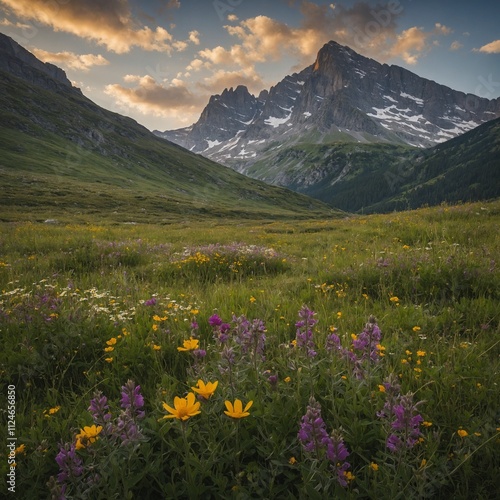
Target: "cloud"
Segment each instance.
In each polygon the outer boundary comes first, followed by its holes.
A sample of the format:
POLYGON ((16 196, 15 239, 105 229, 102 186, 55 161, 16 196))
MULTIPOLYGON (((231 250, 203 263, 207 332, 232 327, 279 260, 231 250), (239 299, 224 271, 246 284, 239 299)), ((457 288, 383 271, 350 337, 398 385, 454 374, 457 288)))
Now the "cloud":
POLYGON ((450 34, 454 31, 452 29, 440 23, 435 23, 435 28, 434 32, 437 34, 441 34, 446 35, 450 34))
POLYGON ((200 40, 199 37, 200 33, 198 31, 194 30, 190 32, 189 33, 189 39, 193 44, 198 45, 200 44, 200 40))
POLYGON ((489 43, 485 45, 484 45, 478 49, 474 49, 474 51, 478 51, 480 52, 492 54, 496 53, 500 53, 500 40, 496 40, 494 41, 489 43))
POLYGON ((398 24, 404 8, 399 2, 389 2, 384 5, 374 5, 367 2, 357 2, 349 7, 341 5, 321 5, 304 0, 300 2, 292 1, 288 5, 298 6, 302 15, 302 20, 299 26, 295 27, 262 15, 240 21, 237 25, 225 25, 226 31, 239 41, 228 48, 221 47, 206 48, 198 52, 198 58, 214 66, 237 66, 244 68, 263 62, 278 60, 291 55, 297 61, 294 68, 300 68, 312 63, 319 49, 330 40, 346 45, 363 54, 381 61, 397 58, 401 58, 409 64, 415 64, 419 58, 435 45, 436 37, 445 36, 452 32, 451 28, 440 23, 436 23, 431 32, 415 26, 402 31, 398 31, 398 24))
POLYGON ((260 75, 256 73, 253 68, 247 68, 246 70, 232 71, 227 71, 220 69, 215 72, 209 77, 204 78, 204 80, 197 85, 212 94, 216 93, 220 93, 222 89, 226 88, 235 87, 239 85, 245 85, 252 93, 257 94, 265 85, 260 75))
POLYGON ((452 42, 450 46, 450 50, 454 51, 458 50, 463 47, 463 44, 457 40, 456 40, 452 42))
POLYGON ((238 20, 239 19, 237 15, 233 14, 229 14, 227 17, 227 20, 231 22, 234 22, 238 20))
POLYGON ((159 117, 174 118, 183 123, 191 123, 197 119, 202 108, 208 99, 208 95, 198 96, 193 94, 182 80, 174 78, 169 86, 158 84, 154 78, 148 75, 143 76, 135 75, 126 75, 124 79, 125 83, 136 84, 132 87, 128 87, 118 84, 110 84, 105 87, 105 93, 113 98, 120 108, 136 110, 145 115, 153 115, 159 117))
POLYGON ((49 52, 41 49, 33 49, 32 51, 35 56, 44 62, 48 62, 63 66, 72 69, 87 71, 93 66, 99 66, 108 65, 109 61, 99 54, 99 55, 90 54, 78 55, 72 52, 65 51, 56 53, 49 52))
MULTIPOLYGON (((173 37, 165 28, 158 26, 153 29, 147 26, 140 26, 135 23, 127 0, 78 0, 60 2, 43 0, 0 0, 2 4, 18 17, 25 20, 33 20, 45 25, 51 26, 55 31, 64 31, 85 39, 94 41, 112 51, 118 53, 125 53, 130 51, 132 47, 139 47, 145 50, 170 52, 176 48, 172 45, 173 37)), ((180 2, 170 2, 171 7, 179 6, 180 2)))
POLYGON ((9 20, 5 17, 4 19, 0 21, 0 26, 13 27, 13 28, 26 29, 30 29, 33 27, 32 26, 27 24, 18 22, 14 23, 9 20))
POLYGON ((420 28, 416 27, 413 27, 403 31, 398 37, 396 41, 391 48, 391 53, 395 56, 401 57, 403 60, 409 64, 416 64, 417 61, 420 55, 426 50, 428 37, 429 35, 420 28))

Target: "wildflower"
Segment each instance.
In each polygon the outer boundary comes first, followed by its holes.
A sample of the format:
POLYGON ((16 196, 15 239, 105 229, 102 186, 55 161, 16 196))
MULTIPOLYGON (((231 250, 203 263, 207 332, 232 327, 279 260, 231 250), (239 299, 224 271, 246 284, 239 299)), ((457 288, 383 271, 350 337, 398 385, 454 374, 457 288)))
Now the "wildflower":
POLYGON ((390 433, 386 441, 387 448, 392 452, 396 452, 404 448, 411 448, 417 444, 422 436, 419 427, 423 420, 422 416, 417 413, 417 408, 420 403, 413 403, 413 394, 409 393, 403 396, 395 392, 400 390, 398 385, 392 385, 388 394, 384 408, 376 414, 381 418, 386 419, 393 417, 395 418, 390 424, 390 433))
POLYGON ((379 470, 379 465, 373 462, 370 463, 370 467, 374 472, 375 470, 375 472, 379 470))
POLYGON ((100 434, 103 428, 102 426, 96 426, 95 424, 91 426, 86 426, 80 430, 80 433, 76 435, 76 449, 84 448, 88 444, 94 443, 98 438, 97 436, 100 434))
POLYGON ((248 411, 252 405, 254 401, 249 401, 243 410, 243 405, 241 400, 237 399, 234 401, 234 405, 229 401, 225 401, 226 410, 223 412, 227 415, 232 418, 238 419, 246 417, 250 415, 248 411))
POLYGON ((274 375, 270 375, 267 379, 271 387, 271 388, 276 389, 278 381, 278 377, 275 373, 274 375))
POLYGON ((156 305, 157 301, 155 297, 152 297, 152 298, 145 301, 144 302, 143 304, 146 306, 152 306, 156 305))
POLYGON ((166 415, 162 418, 175 418, 180 420, 185 421, 192 417, 201 413, 200 409, 200 402, 195 402, 195 397, 194 393, 190 392, 185 398, 181 398, 176 396, 174 399, 174 408, 170 407, 165 403, 163 403, 163 408, 171 415, 166 415))
POLYGON ((459 429, 457 432, 458 435, 462 438, 466 437, 467 435, 468 437, 468 433, 467 431, 463 429, 459 429))
POLYGON ((49 417, 52 415, 53 415, 59 411, 61 407, 60 406, 56 406, 56 407, 51 408, 48 410, 44 410, 43 412, 45 417, 49 417))
POLYGON ((178 352, 179 351, 191 351, 199 348, 199 340, 192 337, 189 338, 191 339, 183 341, 183 347, 177 347, 178 352))
POLYGON ((219 326, 222 324, 222 320, 217 314, 213 314, 208 320, 210 326, 219 326))
POLYGON ((112 357, 107 357, 109 358, 105 358, 104 361, 106 361, 108 363, 112 363, 114 358, 112 357))
POLYGON ((355 476, 349 471, 345 472, 344 473, 346 480, 350 482, 354 480, 355 478, 355 476))
POLYGON ((103 427, 105 435, 110 431, 110 426, 109 422, 112 416, 109 411, 109 406, 107 402, 107 398, 101 391, 97 390, 94 394, 93 400, 92 398, 88 410, 91 415, 92 415, 94 423, 98 425, 103 427))
POLYGON ((105 342, 108 346, 112 346, 116 344, 117 343, 117 339, 114 337, 109 340, 105 342))
POLYGON ((114 347, 110 346, 105 348, 104 347, 104 352, 110 352, 114 351, 114 347))
POLYGON ((427 421, 423 421, 422 424, 423 427, 427 427, 427 428, 431 426, 432 426, 432 422, 427 421))
POLYGON ((412 328, 413 332, 417 332, 421 330, 421 327, 417 326, 415 326, 412 328))
POLYGON ((160 345, 152 344, 152 346, 153 350, 157 351, 161 350, 161 346, 160 345))
POLYGON ((214 393, 218 385, 218 381, 212 382, 207 382, 206 384, 200 379, 197 384, 197 387, 190 387, 193 391, 206 400, 210 399, 210 398, 214 393))
POLYGON ((257 299, 255 297, 251 296, 249 300, 251 304, 252 303, 253 305, 254 301, 255 303, 257 299))
POLYGON ((136 417, 139 419, 144 418, 145 414, 143 409, 144 403, 144 398, 140 392, 141 388, 139 384, 136 386, 134 382, 129 379, 125 385, 121 389, 121 401, 120 399, 121 407, 130 411, 131 415, 136 417))
POLYGON ((349 454, 341 436, 337 433, 333 433, 329 436, 326 429, 326 425, 321 416, 321 405, 311 396, 306 413, 302 418, 300 428, 298 434, 298 438, 306 452, 311 454, 318 459, 325 457, 331 462, 333 467, 337 473, 337 479, 340 485, 344 487, 347 486, 347 479, 345 474, 350 465, 349 463, 345 461, 349 454))
POLYGON ((24 454, 25 452, 25 444, 22 444, 15 449, 15 454, 24 454))
POLYGON ((152 326, 152 330, 155 331, 157 331, 159 327, 158 328, 158 324, 153 324, 152 326))
POLYGON ((426 351, 420 350, 417 351, 417 356, 420 357, 424 357, 426 355, 426 351))
POLYGON ((297 463, 297 461, 295 457, 293 455, 289 460, 289 464, 291 465, 295 465, 293 464, 297 463))
POLYGON ((290 383, 291 381, 291 377, 289 376, 287 376, 284 380, 285 383, 290 383))
POLYGON ((394 303, 395 303, 399 302, 399 298, 396 296, 391 296, 389 300, 394 303))
POLYGON ((233 315, 233 323, 235 323, 236 342, 241 345, 241 350, 243 354, 249 353, 254 359, 258 356, 264 361, 264 353, 266 337, 265 333, 267 331, 263 321, 259 319, 256 319, 251 322, 243 315, 237 318, 233 315))
POLYGON ((69 479, 71 480, 82 475, 83 469, 82 460, 77 456, 75 444, 67 444, 60 447, 60 450, 55 459, 58 465, 60 471, 57 477, 58 483, 63 483, 69 479))
POLYGON ((382 385, 378 385, 379 391, 385 393, 386 391, 386 390, 385 386, 381 384, 382 385))
POLYGON ((299 312, 299 316, 300 320, 295 325, 297 329, 296 335, 297 347, 306 350, 308 357, 314 357, 318 354, 315 350, 315 345, 313 339, 313 334, 312 329, 317 322, 317 321, 314 317, 316 313, 304 305, 299 312))
POLYGON ((339 336, 334 332, 338 329, 335 329, 334 331, 327 336, 326 343, 325 347, 327 352, 337 351, 341 349, 340 340, 339 336))

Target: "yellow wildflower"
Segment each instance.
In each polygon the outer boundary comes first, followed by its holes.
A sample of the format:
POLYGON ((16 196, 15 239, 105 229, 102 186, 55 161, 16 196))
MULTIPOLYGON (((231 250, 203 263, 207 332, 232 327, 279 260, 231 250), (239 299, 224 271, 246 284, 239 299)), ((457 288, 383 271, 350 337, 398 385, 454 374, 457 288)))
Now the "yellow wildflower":
POLYGON ((112 338, 105 343, 109 346, 115 345, 117 343, 117 339, 113 337, 114 338, 112 338))
POLYGON ((417 326, 415 326, 412 328, 413 332, 417 332, 421 330, 421 327, 417 326))
POLYGON ((291 377, 287 376, 284 380, 285 383, 287 383, 291 382, 291 377))
POLYGON ((399 298, 396 296, 391 296, 389 300, 394 303, 395 303, 399 302, 399 298))
POLYGON ((178 352, 179 351, 189 351, 193 350, 198 349, 199 345, 199 340, 192 337, 189 338, 191 339, 183 341, 183 347, 177 347, 178 352))
POLYGON ((356 478, 355 477, 350 471, 348 471, 344 473, 345 475, 345 479, 346 477, 347 481, 352 481, 356 478))
POLYGON ((462 438, 466 437, 467 435, 468 437, 468 433, 467 431, 463 429, 459 429, 457 432, 458 435, 462 438))
POLYGON ((417 356, 420 357, 424 357, 426 355, 426 351, 420 350, 417 351, 417 356))
POLYGON ((77 441, 76 442, 76 449, 80 449, 85 447, 87 445, 95 442, 98 438, 99 433, 102 431, 103 427, 101 426, 96 426, 95 424, 91 426, 84 426, 76 436, 77 441))
POLYGON ((244 409, 243 408, 242 401, 238 399, 234 400, 234 405, 229 401, 225 401, 225 405, 227 410, 224 411, 224 413, 232 418, 238 419, 246 417, 250 415, 248 411, 252 405, 254 401, 249 401, 246 405, 244 409))
POLYGON ((109 346, 105 348, 104 347, 104 352, 110 352, 114 351, 114 347, 110 346, 109 346))
POLYGON ((162 418, 175 418, 180 420, 185 421, 192 417, 201 413, 200 409, 200 402, 195 402, 195 396, 193 392, 189 392, 185 398, 181 398, 176 396, 174 399, 174 409, 165 403, 163 403, 163 408, 171 415, 166 415, 162 418))
POLYGON ((387 392, 386 391, 386 389, 384 385, 378 385, 379 391, 383 393, 387 392))
POLYGON ((249 300, 251 303, 257 302, 256 301, 257 299, 253 296, 251 296, 249 300))
POLYGON ((379 465, 373 462, 370 463, 370 468, 374 471, 378 471, 379 469, 379 465))
POLYGON ((153 350, 157 351, 161 350, 161 346, 160 345, 152 344, 153 350))
POLYGON ((297 461, 295 457, 293 456, 289 459, 289 463, 292 465, 295 465, 293 464, 297 463, 297 461))
POLYGON ((113 361, 114 358, 113 357, 110 357, 103 359, 108 363, 114 362, 113 361))
POLYGON ((15 449, 15 454, 24 454, 25 452, 25 444, 22 444, 15 449))
POLYGON ((200 379, 197 384, 197 387, 190 387, 194 392, 198 394, 206 400, 208 400, 214 393, 218 385, 218 381, 212 382, 207 382, 206 384, 200 379))

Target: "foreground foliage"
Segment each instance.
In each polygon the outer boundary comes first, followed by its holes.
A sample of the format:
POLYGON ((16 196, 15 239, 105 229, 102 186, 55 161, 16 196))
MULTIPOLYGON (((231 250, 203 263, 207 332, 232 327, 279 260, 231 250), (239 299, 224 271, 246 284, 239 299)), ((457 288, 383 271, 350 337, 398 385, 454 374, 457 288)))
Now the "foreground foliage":
MULTIPOLYGON (((0 234, 0 274, 1 386, 16 386, 16 491, 20 498, 137 498, 492 498, 499 489, 500 429, 498 373, 500 363, 498 237, 500 202, 337 220, 263 223, 185 222, 168 226, 140 225, 136 226, 4 224, 0 234)), ((7 452, 1 451, 0 473, 7 474, 7 452)))

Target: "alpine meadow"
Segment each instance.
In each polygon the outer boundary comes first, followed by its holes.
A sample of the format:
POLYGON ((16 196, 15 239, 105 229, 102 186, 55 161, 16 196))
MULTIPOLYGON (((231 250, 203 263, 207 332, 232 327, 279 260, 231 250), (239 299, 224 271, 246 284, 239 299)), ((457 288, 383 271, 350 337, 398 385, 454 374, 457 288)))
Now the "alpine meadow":
POLYGON ((500 78, 497 1, 425 6, 425 2, 234 1, 138 0, 0 0, 0 87, 0 497, 27 500, 296 500, 497 500, 500 489, 500 78))

